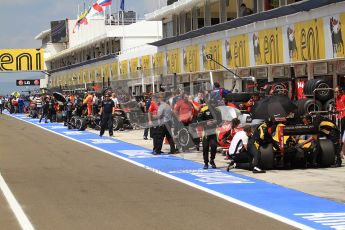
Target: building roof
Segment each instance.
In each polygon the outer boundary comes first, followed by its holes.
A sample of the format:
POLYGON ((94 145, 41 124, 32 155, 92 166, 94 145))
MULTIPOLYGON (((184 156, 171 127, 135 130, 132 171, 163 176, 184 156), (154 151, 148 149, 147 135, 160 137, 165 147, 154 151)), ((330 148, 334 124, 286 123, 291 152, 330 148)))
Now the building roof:
POLYGON ((145 16, 146 20, 161 20, 166 17, 173 14, 176 14, 186 9, 194 7, 202 3, 200 0, 179 0, 170 5, 165 6, 151 13, 146 14, 145 16))
POLYGON ((39 33, 35 38, 35 40, 40 40, 44 39, 47 35, 51 33, 51 29, 47 29, 49 30, 45 30, 39 33))
POLYGON ((314 9, 338 2, 344 2, 345 0, 305 0, 297 3, 281 7, 268 11, 257 13, 243 17, 237 18, 233 20, 219 24, 211 26, 209 26, 180 35, 173 37, 166 38, 149 44, 158 47, 177 42, 209 34, 236 28, 250 24, 256 22, 272 19, 293 14, 314 9))

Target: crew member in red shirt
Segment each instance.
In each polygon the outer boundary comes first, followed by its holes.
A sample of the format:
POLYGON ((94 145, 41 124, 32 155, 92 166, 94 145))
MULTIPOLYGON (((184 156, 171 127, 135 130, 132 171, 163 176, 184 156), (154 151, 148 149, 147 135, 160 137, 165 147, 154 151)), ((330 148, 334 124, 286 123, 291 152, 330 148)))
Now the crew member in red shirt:
POLYGON ((338 87, 335 90, 337 96, 336 97, 336 109, 338 113, 337 119, 341 119, 341 131, 343 131, 345 127, 344 128, 345 122, 345 95, 342 89, 338 87))
POLYGON ((156 127, 153 123, 153 117, 157 115, 158 111, 158 106, 157 99, 154 97, 152 97, 150 105, 148 111, 148 117, 150 129, 150 135, 152 136, 153 142, 153 152, 155 152, 155 143, 156 143, 158 139, 157 134, 157 124, 156 127))
POLYGON ((184 124, 184 125, 188 125, 192 120, 193 116, 193 106, 189 100, 188 96, 185 94, 183 94, 183 96, 176 104, 174 108, 174 112, 178 118, 178 120, 184 124))

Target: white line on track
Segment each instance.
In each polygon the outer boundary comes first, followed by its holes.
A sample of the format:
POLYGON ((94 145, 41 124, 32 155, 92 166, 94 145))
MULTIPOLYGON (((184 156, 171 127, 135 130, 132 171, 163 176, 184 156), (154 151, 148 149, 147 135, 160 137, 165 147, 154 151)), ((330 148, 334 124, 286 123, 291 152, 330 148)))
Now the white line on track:
POLYGON ((8 186, 3 178, 1 174, 0 175, 0 188, 4 195, 6 199, 16 218, 23 230, 34 230, 34 228, 33 226, 26 215, 16 199, 8 186))
POLYGON ((174 176, 156 169, 149 167, 145 165, 123 157, 111 152, 92 145, 72 138, 59 133, 26 120, 14 116, 8 115, 17 119, 45 130, 61 136, 73 141, 74 141, 105 153, 133 164, 142 168, 144 168, 153 172, 171 179, 185 184, 213 195, 243 207, 264 215, 300 229, 309 230, 314 230, 314 228, 308 226, 279 215, 260 208, 223 194, 201 186, 194 183, 174 176))

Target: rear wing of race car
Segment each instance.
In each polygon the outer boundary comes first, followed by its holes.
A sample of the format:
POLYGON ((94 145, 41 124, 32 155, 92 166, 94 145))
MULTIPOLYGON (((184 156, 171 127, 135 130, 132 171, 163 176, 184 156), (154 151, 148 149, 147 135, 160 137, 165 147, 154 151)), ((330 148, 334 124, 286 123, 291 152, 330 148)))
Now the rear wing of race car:
POLYGON ((284 136, 305 135, 311 135, 318 134, 319 132, 318 128, 314 125, 288 125, 290 126, 285 126, 283 129, 283 134, 284 136))

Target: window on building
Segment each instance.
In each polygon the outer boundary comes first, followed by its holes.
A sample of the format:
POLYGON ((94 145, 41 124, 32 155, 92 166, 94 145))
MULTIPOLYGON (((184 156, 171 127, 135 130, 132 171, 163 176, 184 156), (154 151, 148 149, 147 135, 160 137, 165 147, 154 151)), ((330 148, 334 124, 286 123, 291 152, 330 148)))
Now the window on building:
POLYGON ((287 0, 287 4, 292 4, 296 2, 300 2, 302 0, 287 0))
POLYGON ((220 23, 220 3, 221 2, 217 1, 213 3, 211 3, 210 8, 211 24, 211 25, 215 25, 220 23))
POLYGON ((187 11, 185 18, 186 16, 185 23, 185 31, 188 32, 192 30, 192 14, 190 10, 188 13, 187 11))
POLYGON ((205 21, 204 23, 205 17, 205 8, 203 5, 201 8, 200 6, 197 10, 198 27, 198 29, 204 27, 205 25, 205 21))
POLYGON ((279 7, 279 0, 264 0, 264 7, 265 11, 273 9, 279 7))
POLYGON ((227 21, 229 21, 235 19, 237 16, 237 5, 236 0, 226 0, 227 14, 227 21))
POLYGON ((163 24, 163 37, 165 38, 174 36, 173 35, 173 21, 169 21, 169 22, 163 24))
POLYGON ((176 36, 180 34, 180 22, 179 24, 180 20, 179 15, 173 15, 173 36, 176 36))

